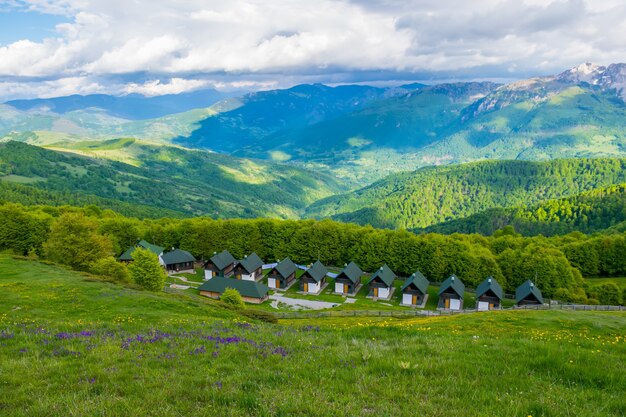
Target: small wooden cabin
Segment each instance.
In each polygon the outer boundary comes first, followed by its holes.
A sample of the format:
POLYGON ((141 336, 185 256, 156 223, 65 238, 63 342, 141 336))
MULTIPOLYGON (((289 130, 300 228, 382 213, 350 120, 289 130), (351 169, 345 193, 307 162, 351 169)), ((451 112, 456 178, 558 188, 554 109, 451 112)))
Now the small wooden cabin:
POLYGON ((194 256, 190 252, 179 249, 172 249, 174 250, 165 253, 161 255, 161 259, 165 268, 169 272, 179 272, 183 271, 194 273, 194 264, 196 260, 194 256))
POLYGON ((405 284, 401 287, 402 295, 402 305, 413 306, 421 305, 425 302, 428 292, 429 282, 422 273, 418 270, 405 280, 405 284))
POLYGON ((269 288, 281 290, 285 290, 291 286, 296 280, 296 274, 297 266, 288 258, 281 261, 273 268, 269 272, 267 276, 268 278, 268 284, 269 288))
POLYGON ((441 284, 438 295, 439 296, 438 305, 438 309, 461 310, 463 309, 463 301, 465 286, 461 280, 454 275, 452 275, 441 284))
POLYGON ((132 255, 136 248, 141 247, 141 248, 149 250, 156 255, 160 257, 163 254, 164 248, 150 243, 144 240, 138 240, 137 243, 129 248, 119 256, 118 260, 122 262, 129 263, 134 260, 132 255))
POLYGON ((374 273, 370 278, 367 284, 369 287, 369 292, 368 296, 376 299, 380 298, 383 299, 388 299, 391 295, 393 291, 393 282, 396 278, 395 273, 385 264, 374 273))
POLYGON ((359 289, 363 272, 357 264, 351 261, 335 278, 335 293, 345 295, 354 295, 359 289))
POLYGON ((234 276, 237 280, 238 279, 253 281, 260 281, 263 275, 262 270, 263 262, 257 254, 254 252, 247 256, 243 259, 236 263, 233 270, 234 276))
POLYGON ((497 309, 501 309, 501 302, 504 297, 504 293, 502 288, 494 278, 490 276, 482 282, 479 285, 476 290, 476 309, 482 311, 497 309))
POLYGON ((516 289, 516 303, 518 306, 527 305, 540 305, 544 303, 544 300, 541 292, 531 280, 527 280, 516 289))
POLYGON ((326 267, 318 260, 309 268, 308 268, 300 278, 300 290, 306 293, 313 294, 319 294, 327 281, 327 275, 328 271, 326 267))
POLYGON ((215 276, 230 277, 233 273, 234 265, 236 261, 234 257, 226 250, 219 253, 215 253, 205 264, 205 280, 210 279, 215 276))
POLYGON ((206 296, 212 298, 218 299, 227 288, 232 288, 238 291, 245 302, 259 304, 268 299, 268 293, 269 289, 266 285, 250 280, 241 280, 223 277, 215 277, 207 281, 206 281, 199 287, 200 295, 206 296))

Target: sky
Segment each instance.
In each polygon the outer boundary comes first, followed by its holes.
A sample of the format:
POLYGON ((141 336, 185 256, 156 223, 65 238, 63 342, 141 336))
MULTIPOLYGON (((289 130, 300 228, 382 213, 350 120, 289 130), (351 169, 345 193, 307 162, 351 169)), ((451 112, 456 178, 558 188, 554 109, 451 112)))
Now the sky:
POLYGON ((626 1, 617 0, 279 0, 0 0, 0 100, 96 93, 157 95, 209 88, 224 90, 254 90, 286 87, 300 83, 366 83, 379 85, 418 81, 490 79, 508 81, 533 76, 554 74, 584 62, 604 64, 626 62, 626 1))

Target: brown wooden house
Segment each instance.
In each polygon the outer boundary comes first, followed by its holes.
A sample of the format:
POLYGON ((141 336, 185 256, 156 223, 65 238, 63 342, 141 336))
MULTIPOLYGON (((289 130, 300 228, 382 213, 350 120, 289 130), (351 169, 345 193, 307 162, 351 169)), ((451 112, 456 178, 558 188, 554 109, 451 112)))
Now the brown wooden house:
POLYGON ((254 281, 246 280, 241 280, 223 277, 215 277, 205 282, 199 287, 200 295, 206 296, 212 298, 218 299, 227 288, 232 288, 238 291, 245 302, 259 304, 268 299, 268 294, 269 288, 265 285, 254 281))
POLYGON ((350 262, 335 278, 335 293, 345 295, 354 295, 359 289, 363 272, 356 263, 350 262))
POLYGON ((236 261, 234 257, 226 250, 219 253, 216 253, 206 262, 204 267, 205 271, 205 280, 210 279, 216 276, 228 277, 232 275, 234 267, 236 261))
POLYGON ((278 263, 275 267, 271 269, 267 275, 269 288, 273 289, 284 290, 290 287, 295 282, 297 266, 288 258, 286 258, 278 263))
POLYGON ((527 280, 516 289, 516 303, 518 306, 529 305, 540 305, 544 303, 544 300, 541 291, 537 287, 531 280, 527 280))
POLYGON ((393 289, 393 282, 396 278, 395 273, 385 264, 373 274, 367 284, 369 287, 369 297, 387 299, 392 295, 393 289))
POLYGON ((313 294, 319 294, 327 281, 327 275, 328 271, 326 267, 318 260, 309 268, 308 268, 300 278, 300 290, 306 293, 313 294))
POLYGON ((504 291, 497 281, 492 277, 488 277, 476 288, 476 309, 482 311, 496 309, 500 309, 502 300, 504 297, 504 291))
POLYGON ((263 262, 257 254, 253 252, 252 253, 236 263, 233 270, 233 274, 236 279, 239 279, 253 281, 257 281, 261 280, 263 276, 262 271, 263 262))
POLYGON ((405 282, 401 289, 402 293, 402 305, 413 306, 422 305, 424 302, 428 293, 429 282, 419 270, 418 270, 405 280, 405 282))
POLYGON ((452 275, 442 283, 439 290, 438 309, 454 310, 463 310, 463 302, 465 286, 461 280, 454 275, 452 275))

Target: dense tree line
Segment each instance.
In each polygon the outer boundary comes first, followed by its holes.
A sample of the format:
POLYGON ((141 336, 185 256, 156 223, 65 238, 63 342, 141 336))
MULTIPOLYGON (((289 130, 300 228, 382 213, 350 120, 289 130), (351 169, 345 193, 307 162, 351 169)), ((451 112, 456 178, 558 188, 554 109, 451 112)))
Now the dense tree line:
MULTIPOLYGON (((346 194, 331 197, 312 204, 307 210, 307 215, 317 218, 330 217, 343 221, 389 228, 422 228, 448 221, 462 218, 494 208, 519 207, 533 206, 544 201, 578 195, 586 191, 626 183, 626 159, 567 159, 542 162, 522 161, 486 161, 468 164, 422 168, 414 172, 395 174, 362 189, 346 194)), ((555 216, 567 215, 568 208, 553 207, 548 206, 520 219, 526 221, 547 222, 555 216)), ((578 215, 581 219, 586 213, 582 207, 578 215)))
POLYGON ((354 259, 365 271, 373 271, 386 262, 399 276, 407 276, 418 269, 432 281, 441 281, 454 272, 470 287, 475 287, 488 276, 496 277, 507 293, 512 293, 518 285, 527 279, 533 279, 546 295, 566 301, 585 302, 591 297, 596 303, 601 292, 605 300, 607 291, 595 292, 584 284, 583 276, 626 275, 626 239, 623 234, 591 236, 578 233, 555 237, 523 237, 508 226, 490 236, 453 234, 448 236, 436 234, 415 235, 406 231, 393 231, 323 220, 288 221, 268 219, 240 220, 216 220, 208 218, 141 220, 122 216, 112 211, 89 206, 83 208, 38 206, 28 207, 12 204, 0 204, 0 249, 46 258, 77 269, 101 273, 124 281, 129 275, 113 266, 112 256, 118 255, 141 238, 167 248, 176 247, 189 251, 199 259, 207 259, 215 252, 227 249, 239 259, 254 251, 267 262, 289 257, 297 263, 308 264, 319 258, 324 264, 340 266, 354 259))
POLYGON ((591 233, 604 230, 626 221, 626 183, 603 188, 597 189, 574 196, 556 200, 551 200, 529 207, 505 208, 495 208, 464 218, 450 221, 425 228, 414 230, 419 233, 478 233, 486 235, 490 235, 505 226, 511 225, 521 234, 527 236, 540 235, 549 236, 565 234, 575 231, 586 233, 591 233))

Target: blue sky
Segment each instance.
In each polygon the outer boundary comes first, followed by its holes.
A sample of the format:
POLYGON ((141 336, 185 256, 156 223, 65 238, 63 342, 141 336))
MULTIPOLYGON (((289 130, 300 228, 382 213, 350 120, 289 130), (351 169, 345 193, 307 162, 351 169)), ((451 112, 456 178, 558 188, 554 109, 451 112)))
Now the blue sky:
POLYGON ((510 80, 557 73, 584 62, 607 64, 626 61, 626 1, 615 0, 318 0, 314 2, 297 0, 2 0, 0 6, 0 82, 0 102, 11 98, 96 93, 124 94, 133 92, 150 95, 173 93, 208 87, 223 89, 262 89, 286 87, 299 83, 403 83, 412 81, 469 80, 477 79, 510 80))
POLYGON ((34 11, 30 12, 26 11, 0 11, 0 45, 6 45, 22 39, 27 39, 32 41, 39 42, 48 37, 52 37, 59 36, 55 29, 56 25, 60 23, 68 23, 68 17, 50 14, 46 14, 34 11))

